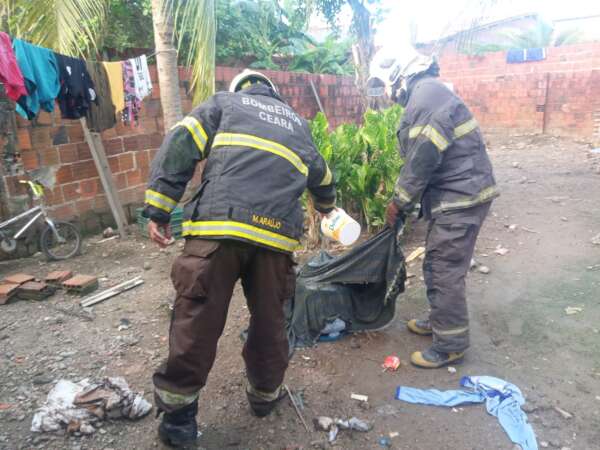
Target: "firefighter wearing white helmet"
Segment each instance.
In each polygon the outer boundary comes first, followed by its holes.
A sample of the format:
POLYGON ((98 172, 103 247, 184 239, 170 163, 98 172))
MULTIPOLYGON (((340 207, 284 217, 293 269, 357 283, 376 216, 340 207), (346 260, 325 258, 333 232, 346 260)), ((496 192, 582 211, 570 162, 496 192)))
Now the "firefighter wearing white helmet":
POLYGON ((228 308, 236 281, 241 278, 251 317, 243 353, 248 381, 246 392, 251 411, 260 417, 271 413, 282 394, 282 385, 288 362, 289 345, 285 327, 284 300, 293 297, 295 286, 293 255, 304 229, 304 214, 299 200, 307 188, 319 212, 328 213, 335 207, 335 188, 332 173, 314 145, 308 125, 277 93, 275 85, 264 74, 245 70, 231 82, 230 92, 219 92, 200 105, 169 131, 153 162, 145 202, 144 215, 151 219, 148 227, 151 238, 161 246, 169 245, 169 217, 181 198, 199 160, 206 160, 201 183, 184 208, 183 235, 186 241, 182 254, 174 261, 171 276, 177 294, 171 321, 168 358, 154 374, 155 397, 158 410, 164 413, 159 429, 159 437, 167 444, 177 446, 191 445, 197 436, 198 393, 204 386, 216 356, 217 343, 225 325, 228 308))
POLYGON ((413 48, 408 46, 403 48, 385 48, 379 51, 373 61, 370 77, 367 83, 368 95, 376 96, 387 95, 405 108, 397 134, 400 146, 400 152, 405 161, 396 184, 393 198, 386 211, 388 226, 394 226, 420 203, 420 215, 429 221, 423 270, 430 310, 429 317, 421 320, 413 319, 407 323, 409 330, 419 335, 433 336, 433 343, 427 350, 414 352, 410 361, 420 368, 436 368, 461 361, 469 344, 469 325, 465 289, 465 281, 479 231, 494 198, 499 195, 481 131, 475 119, 463 101, 438 79, 439 67, 434 58, 419 53, 413 48))

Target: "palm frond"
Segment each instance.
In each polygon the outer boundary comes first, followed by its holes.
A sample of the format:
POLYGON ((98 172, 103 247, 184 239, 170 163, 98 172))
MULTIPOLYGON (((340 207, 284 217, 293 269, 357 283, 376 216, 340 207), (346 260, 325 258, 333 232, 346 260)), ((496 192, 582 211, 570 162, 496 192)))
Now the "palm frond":
POLYGON ((35 44, 53 49, 64 54, 75 56, 85 56, 96 49, 96 43, 100 29, 106 19, 107 5, 105 0, 11 0, 11 10, 13 14, 14 34, 35 44))
POLYGON ((180 49, 183 41, 183 34, 187 33, 186 39, 189 43, 189 49, 186 66, 191 67, 191 89, 193 93, 193 101, 194 105, 204 100, 214 93, 215 79, 215 51, 216 31, 215 0, 190 0, 186 1, 164 0, 164 7, 174 20, 179 49, 180 49))

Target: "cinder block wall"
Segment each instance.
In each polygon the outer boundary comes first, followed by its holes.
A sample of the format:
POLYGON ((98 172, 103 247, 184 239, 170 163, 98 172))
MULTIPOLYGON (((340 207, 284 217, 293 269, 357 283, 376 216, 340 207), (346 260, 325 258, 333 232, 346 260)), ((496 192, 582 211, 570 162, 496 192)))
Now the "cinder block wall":
POLYGON ((547 48, 547 58, 543 61, 512 64, 506 63, 506 51, 477 56, 446 54, 440 60, 442 78, 453 83, 456 91, 466 102, 483 128, 514 132, 539 133, 543 132, 595 142, 600 142, 600 43, 595 42, 547 48))
MULTIPOLYGON (((42 112, 34 123, 17 117, 17 150, 21 159, 16 165, 28 171, 39 171, 50 187, 47 191, 47 202, 51 207, 52 216, 60 219, 77 220, 85 231, 97 231, 112 223, 109 207, 79 121, 62 120, 57 107, 53 114, 42 112)), ((150 164, 163 139, 163 124, 159 90, 155 67, 151 67, 151 73, 154 83, 152 97, 144 100, 139 127, 126 126, 119 122, 115 128, 102 132, 102 138, 121 201, 126 207, 132 220, 134 215, 134 208, 142 202, 150 164)), ((361 113, 360 98, 351 78, 322 75, 267 71, 279 86, 283 97, 304 117, 310 119, 317 113, 318 107, 310 83, 312 79, 332 125, 360 120, 361 113)), ((26 190, 18 182, 24 175, 10 175, 19 167, 11 167, 9 171, 1 169, 0 200, 5 203, 5 208, 0 208, 0 214, 14 214, 25 209, 27 202, 26 190)), ((230 81, 241 69, 217 67, 216 77, 218 89, 227 89, 230 81)), ((189 112, 193 105, 185 89, 188 78, 188 71, 182 68, 180 74, 182 84, 181 93, 185 112, 189 112)))

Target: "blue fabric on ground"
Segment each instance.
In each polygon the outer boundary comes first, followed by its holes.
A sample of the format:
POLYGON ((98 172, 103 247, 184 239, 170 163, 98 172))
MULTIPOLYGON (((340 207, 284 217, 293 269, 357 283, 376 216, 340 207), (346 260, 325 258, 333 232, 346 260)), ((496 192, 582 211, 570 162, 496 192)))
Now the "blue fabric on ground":
POLYGON ((520 445, 523 450, 538 450, 535 434, 524 413, 520 407, 526 402, 522 393, 518 387, 501 379, 487 376, 462 377, 460 384, 465 390, 454 390, 442 391, 434 389, 425 390, 401 386, 397 388, 396 399, 415 404, 452 407, 465 404, 486 403, 486 408, 489 414, 497 417, 501 425, 513 443, 520 445))

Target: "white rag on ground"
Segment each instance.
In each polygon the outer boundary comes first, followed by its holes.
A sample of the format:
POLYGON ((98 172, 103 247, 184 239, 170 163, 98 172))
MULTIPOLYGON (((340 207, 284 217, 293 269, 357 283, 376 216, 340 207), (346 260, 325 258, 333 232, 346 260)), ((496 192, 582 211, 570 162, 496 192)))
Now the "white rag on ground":
POLYGON ((90 382, 87 378, 77 383, 66 380, 59 380, 49 393, 46 402, 35 414, 32 421, 31 431, 36 432, 56 431, 62 428, 66 428, 70 431, 94 430, 92 424, 105 419, 127 418, 136 419, 143 417, 151 411, 152 405, 139 394, 132 391, 125 380, 119 377, 110 377, 98 382, 90 382))

